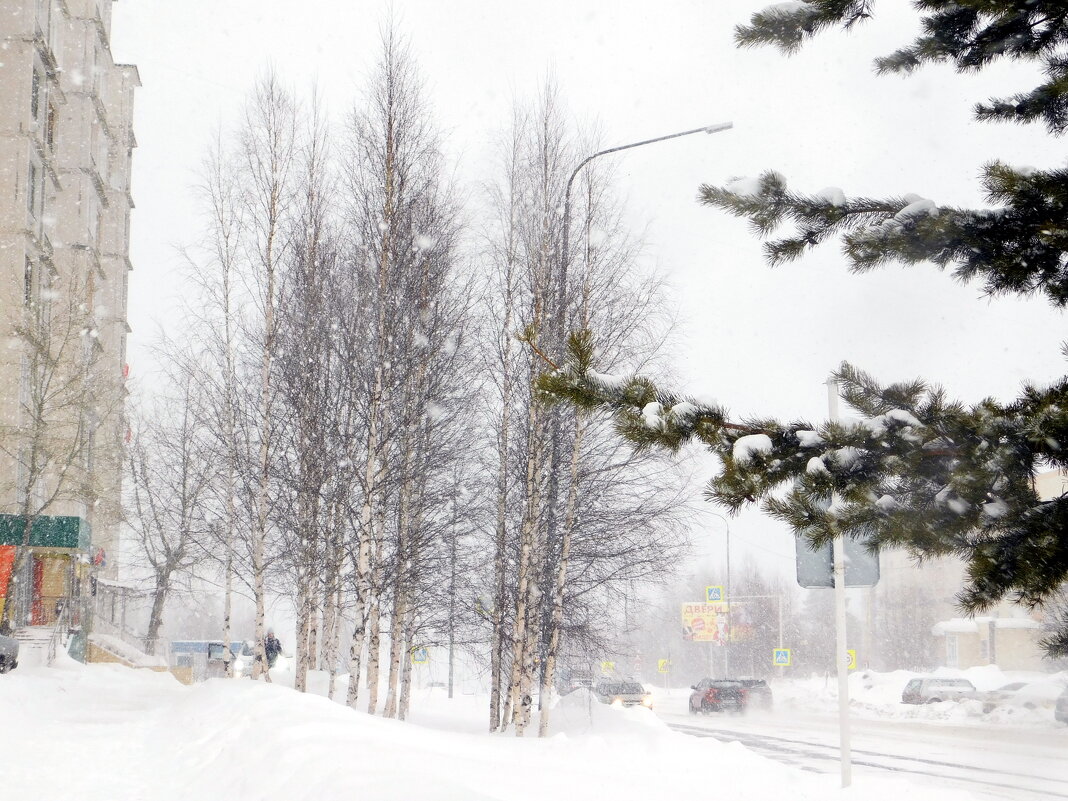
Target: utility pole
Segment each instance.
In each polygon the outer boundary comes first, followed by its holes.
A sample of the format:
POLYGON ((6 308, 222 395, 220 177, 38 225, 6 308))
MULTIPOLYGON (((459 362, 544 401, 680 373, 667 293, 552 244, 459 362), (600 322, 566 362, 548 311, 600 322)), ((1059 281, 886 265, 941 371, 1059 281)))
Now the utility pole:
MULTIPOLYGON (((844 543, 840 535, 833 539, 833 565, 836 631, 835 661, 837 668, 839 711, 841 780, 842 788, 851 786, 851 755, 849 705, 848 670, 845 563, 844 543)), ((838 408, 838 382, 831 377, 827 382, 828 391, 829 419, 832 423, 839 420, 838 408)), ((832 509, 835 501, 832 497, 832 509)))

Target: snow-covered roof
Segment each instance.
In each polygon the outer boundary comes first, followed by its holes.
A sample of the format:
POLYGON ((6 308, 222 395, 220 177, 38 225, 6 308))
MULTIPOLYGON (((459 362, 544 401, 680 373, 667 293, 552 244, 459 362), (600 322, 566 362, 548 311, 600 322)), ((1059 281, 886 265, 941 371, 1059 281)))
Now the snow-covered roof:
POLYGON ((994 623, 996 628, 1013 629, 1038 629, 1042 628, 1042 624, 1029 618, 995 618, 994 623))
POLYGON ((977 621, 973 619, 957 618, 938 622, 932 626, 931 633, 936 636, 943 636, 949 633, 976 633, 978 629, 977 621))
POLYGON ((954 618, 936 623, 931 630, 933 636, 945 636, 946 634, 977 633, 980 625, 987 625, 992 623, 996 629, 1042 629, 1042 624, 1029 618, 1023 617, 979 617, 975 618, 954 618))

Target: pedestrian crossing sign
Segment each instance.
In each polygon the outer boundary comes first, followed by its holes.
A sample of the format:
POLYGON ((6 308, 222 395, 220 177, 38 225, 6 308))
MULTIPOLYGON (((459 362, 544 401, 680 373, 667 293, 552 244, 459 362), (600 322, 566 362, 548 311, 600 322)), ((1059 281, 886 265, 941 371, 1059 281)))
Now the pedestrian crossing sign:
POLYGON ((791 649, 785 648, 780 648, 776 649, 773 649, 773 665, 777 667, 784 667, 791 666, 791 649))
POLYGON ((615 662, 611 661, 601 661, 601 670, 604 675, 612 675, 615 671, 615 662))
POLYGON ((658 673, 666 673, 670 672, 671 663, 669 659, 658 659, 658 673))
POLYGON ((706 603, 720 602, 725 600, 724 588, 721 586, 706 586, 706 603))
POLYGON ((429 660, 428 651, 426 647, 419 647, 411 649, 411 662, 414 664, 426 664, 429 660))

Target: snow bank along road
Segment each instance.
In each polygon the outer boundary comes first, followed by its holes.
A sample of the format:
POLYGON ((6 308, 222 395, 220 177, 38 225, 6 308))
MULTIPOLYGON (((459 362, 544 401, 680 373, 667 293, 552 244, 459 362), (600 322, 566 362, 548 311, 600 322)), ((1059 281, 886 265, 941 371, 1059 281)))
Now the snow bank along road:
POLYGON ((851 791, 839 792, 836 777, 772 761, 739 744, 685 736, 671 730, 649 710, 614 708, 591 702, 587 693, 571 693, 553 709, 554 735, 544 740, 484 734, 486 698, 477 696, 448 699, 439 691, 419 691, 413 701, 414 724, 373 717, 315 695, 301 694, 278 684, 217 679, 187 688, 166 675, 108 665, 81 665, 68 661, 53 668, 22 668, 0 678, 0 798, 97 801, 188 801, 201 798, 224 798, 228 801, 334 801, 339 798, 382 801, 545 801, 549 799, 609 799, 613 801, 671 801, 715 797, 739 801, 973 801, 973 796, 960 790, 927 786, 915 777, 889 773, 860 777, 851 791))
MULTIPOLYGON (((851 723, 854 777, 892 772, 927 784, 968 790, 978 798, 1028 801, 1068 799, 1068 731, 1031 732, 1007 727, 985 728, 944 726, 900 720, 878 721, 853 719, 851 723)), ((738 743, 770 758, 814 772, 838 774, 839 766, 837 718, 783 711, 732 716, 693 717, 671 705, 657 712, 672 729, 688 735, 738 743)))

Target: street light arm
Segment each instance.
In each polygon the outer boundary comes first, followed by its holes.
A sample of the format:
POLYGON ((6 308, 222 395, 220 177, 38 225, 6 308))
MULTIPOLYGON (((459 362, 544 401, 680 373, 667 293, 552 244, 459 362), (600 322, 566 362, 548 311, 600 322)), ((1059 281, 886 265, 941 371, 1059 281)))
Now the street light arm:
POLYGON ((574 168, 566 184, 564 205, 562 247, 560 256, 561 266, 561 278, 557 301, 559 307, 556 311, 560 325, 560 344, 564 339, 563 327, 565 318, 564 307, 566 288, 566 280, 569 258, 569 234, 571 210, 571 192, 574 181, 580 171, 593 160, 601 156, 650 144, 699 133, 714 133, 732 128, 734 124, 729 121, 680 132, 601 150, 586 157, 574 168))
POLYGON ((588 156, 579 163, 573 171, 568 181, 565 199, 565 208, 569 199, 571 186, 578 173, 592 160, 601 156, 650 144, 703 132, 709 134, 733 128, 733 123, 728 121, 672 134, 644 140, 603 150, 588 156))

